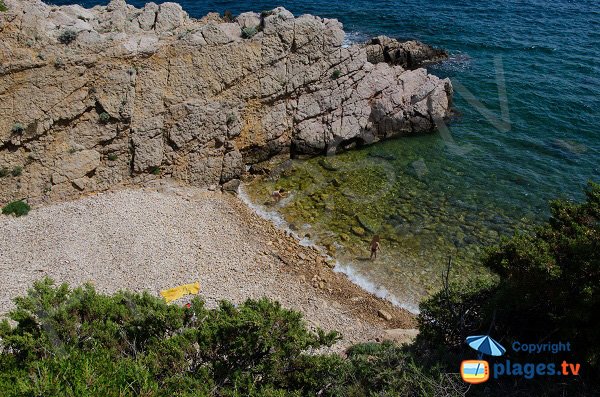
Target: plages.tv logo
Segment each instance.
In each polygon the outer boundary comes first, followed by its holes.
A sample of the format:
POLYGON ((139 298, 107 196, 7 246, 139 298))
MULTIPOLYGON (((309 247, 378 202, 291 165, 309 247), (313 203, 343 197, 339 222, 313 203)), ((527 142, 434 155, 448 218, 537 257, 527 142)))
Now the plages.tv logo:
MULTIPOLYGON (((482 359, 484 355, 491 356, 501 356, 506 353, 506 349, 488 335, 467 336, 466 342, 469 346, 478 352, 477 360, 464 360, 461 364, 460 371, 462 379, 467 383, 476 384, 486 382, 491 376, 495 379, 506 376, 512 376, 521 377, 528 380, 541 376, 579 376, 581 365, 577 363, 571 363, 564 360, 560 363, 550 362, 528 361, 524 363, 516 362, 509 358, 502 361, 497 360, 492 366, 487 361, 482 359)), ((514 353, 525 353, 530 355, 541 354, 554 354, 571 352, 571 346, 569 342, 522 343, 518 341, 514 341, 511 346, 514 353)))
POLYGON ((490 369, 489 364, 486 360, 482 360, 483 355, 500 356, 506 352, 506 349, 488 335, 467 336, 466 341, 468 345, 479 353, 477 360, 466 360, 462 361, 460 368, 461 377, 466 383, 477 384, 485 382, 489 379, 490 373, 490 369))

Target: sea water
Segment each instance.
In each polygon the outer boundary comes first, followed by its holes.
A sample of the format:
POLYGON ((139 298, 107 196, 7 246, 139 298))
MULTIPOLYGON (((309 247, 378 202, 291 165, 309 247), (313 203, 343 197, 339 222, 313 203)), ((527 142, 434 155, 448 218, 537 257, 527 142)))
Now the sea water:
MULTIPOLYGON (((345 26, 347 43, 361 41, 382 33, 400 39, 417 39, 449 51, 450 59, 428 68, 432 74, 451 78, 456 91, 454 103, 457 115, 447 127, 432 135, 397 139, 333 157, 297 162, 278 180, 247 186, 248 194, 259 205, 267 199, 271 189, 282 186, 291 190, 291 198, 275 206, 263 206, 262 210, 276 213, 301 234, 336 253, 340 269, 358 283, 416 311, 419 299, 440 287, 442 270, 450 256, 454 261, 452 279, 461 280, 486 273, 479 262, 485 248, 517 229, 528 229, 548 216, 548 200, 555 198, 581 199, 586 181, 600 179, 600 56, 600 8, 596 1, 482 0, 477 2, 462 0, 388 0, 332 1, 283 0, 277 1, 181 1, 183 8, 196 18, 210 12, 264 11, 282 5, 297 15, 304 13, 339 19, 345 26), (373 233, 382 235, 382 250, 377 261, 369 261, 368 243, 373 233)), ((88 7, 108 1, 53 1, 57 5, 78 3, 88 7)), ((128 0, 131 5, 142 6, 144 1, 128 0)))

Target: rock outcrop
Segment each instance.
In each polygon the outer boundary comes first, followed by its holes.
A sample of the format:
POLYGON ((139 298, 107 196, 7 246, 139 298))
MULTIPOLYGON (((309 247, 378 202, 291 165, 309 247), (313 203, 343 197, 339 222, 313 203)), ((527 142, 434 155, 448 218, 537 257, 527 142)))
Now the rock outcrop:
POLYGON ((452 92, 451 82, 429 74, 424 70, 390 64, 389 59, 373 56, 374 49, 361 45, 343 46, 344 34, 340 22, 308 15, 296 17, 282 7, 263 14, 245 13, 228 23, 215 13, 198 20, 191 18, 176 3, 148 4, 140 10, 119 0, 87 10, 77 5, 57 7, 34 0, 5 0, 9 11, 0 13, 0 168, 8 175, 0 180, 0 203, 25 198, 32 202, 73 197, 87 191, 104 190, 116 184, 133 183, 165 174, 199 186, 223 185, 234 189, 245 167, 285 152, 294 155, 331 152, 395 136, 431 131, 436 120, 449 116, 452 92))
POLYGON ((403 42, 384 36, 379 36, 372 39, 365 47, 367 54, 367 60, 372 63, 385 62, 394 65, 399 65, 406 69, 416 69, 429 64, 439 62, 448 58, 448 53, 442 49, 438 49, 418 41, 414 40, 403 42))

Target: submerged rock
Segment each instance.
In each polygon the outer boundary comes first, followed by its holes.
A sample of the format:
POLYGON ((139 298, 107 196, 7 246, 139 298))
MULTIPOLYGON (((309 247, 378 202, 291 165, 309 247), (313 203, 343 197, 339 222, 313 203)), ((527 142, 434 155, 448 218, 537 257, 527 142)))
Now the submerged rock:
POLYGON ((409 46, 410 61, 403 65, 397 52, 389 56, 389 64, 374 58, 375 48, 385 41, 389 51, 393 42, 379 37, 376 45, 343 47, 344 32, 339 21, 308 15, 296 17, 281 7, 264 14, 244 13, 233 22, 213 13, 199 20, 192 18, 176 3, 148 4, 141 10, 118 0, 88 10, 80 6, 50 6, 38 0, 4 0, 9 11, 0 13, 0 84, 0 166, 10 167, 25 164, 19 184, 11 180, 0 187, 0 203, 26 197, 35 201, 45 197, 70 198, 90 189, 103 190, 117 183, 134 183, 158 172, 198 186, 234 185, 248 166, 283 154, 289 156, 331 153, 394 136, 427 132, 435 129, 435 121, 450 115, 452 88, 450 81, 428 74, 425 69, 408 70, 422 60, 423 47, 409 46), (81 172, 65 172, 63 163, 74 146, 93 156, 81 172), (110 153, 119 153, 118 163, 108 159, 110 153))

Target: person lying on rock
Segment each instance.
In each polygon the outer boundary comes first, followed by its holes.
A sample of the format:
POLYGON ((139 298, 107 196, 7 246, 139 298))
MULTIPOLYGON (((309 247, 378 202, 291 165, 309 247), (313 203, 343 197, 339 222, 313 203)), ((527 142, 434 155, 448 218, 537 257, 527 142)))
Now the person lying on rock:
POLYGON ((377 258, 377 253, 380 249, 380 239, 379 235, 374 235, 370 245, 370 249, 371 253, 370 255, 370 259, 373 260, 377 258))

